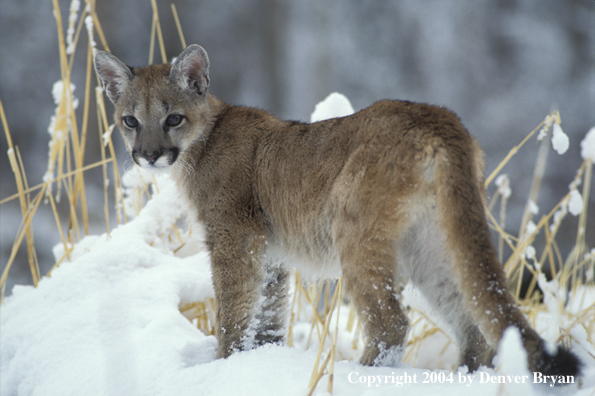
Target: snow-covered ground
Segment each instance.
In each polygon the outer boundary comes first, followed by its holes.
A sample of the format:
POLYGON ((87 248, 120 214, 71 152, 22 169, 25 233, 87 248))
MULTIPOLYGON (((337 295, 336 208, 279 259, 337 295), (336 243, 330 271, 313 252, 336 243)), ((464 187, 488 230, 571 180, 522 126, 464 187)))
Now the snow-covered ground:
MULTIPOLYGON (((292 304, 294 316, 290 346, 271 345, 235 354, 224 360, 215 360, 216 338, 200 328, 212 326, 213 316, 210 301, 214 296, 211 280, 209 256, 200 240, 200 231, 180 226, 183 213, 174 184, 167 175, 151 176, 133 167, 123 180, 127 186, 126 212, 131 219, 108 234, 87 237, 77 244, 61 264, 35 288, 31 286, 17 286, 1 307, 1 357, 0 392, 3 396, 22 395, 58 396, 77 395, 259 395, 307 395, 318 354, 321 325, 312 325, 313 309, 297 291, 302 300, 292 304), (189 307, 201 306, 206 313, 201 324, 189 307), (150 183, 151 197, 146 201, 145 183, 150 183)), ((572 349, 585 364, 583 377, 574 379, 575 383, 561 387, 533 384, 540 381, 538 374, 528 373, 518 333, 508 331, 500 345, 495 370, 484 367, 472 374, 456 367, 457 348, 439 322, 432 324, 425 316, 433 317, 416 291, 406 288, 404 303, 411 308, 411 343, 405 352, 404 362, 395 367, 363 367, 356 362, 363 345, 357 324, 353 324, 350 306, 341 305, 338 323, 332 319, 320 366, 328 353, 331 339, 337 336, 331 392, 336 395, 470 395, 519 395, 564 394, 595 395, 595 347, 588 342, 595 337, 579 325, 571 328, 572 349)), ((560 313, 552 302, 555 312, 542 311, 534 317, 536 328, 551 343, 559 336, 559 326, 568 326, 572 317, 560 313)), ((575 313, 595 304, 595 290, 582 288, 576 291, 566 311, 575 313)), ((317 108, 319 118, 350 113, 342 98, 336 95, 326 110, 317 108)), ((330 363, 314 389, 314 395, 328 394, 330 363)), ((65 255, 66 247, 60 245, 53 250, 57 260, 65 255)))

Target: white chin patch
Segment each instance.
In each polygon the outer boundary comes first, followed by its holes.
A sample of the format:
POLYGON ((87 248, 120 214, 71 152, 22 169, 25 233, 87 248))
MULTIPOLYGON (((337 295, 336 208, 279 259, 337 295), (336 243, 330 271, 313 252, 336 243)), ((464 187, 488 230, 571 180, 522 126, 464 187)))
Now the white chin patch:
POLYGON ((138 158, 138 165, 144 169, 149 171, 153 173, 162 173, 169 172, 171 166, 168 162, 166 157, 162 156, 154 164, 150 164, 145 158, 138 158))

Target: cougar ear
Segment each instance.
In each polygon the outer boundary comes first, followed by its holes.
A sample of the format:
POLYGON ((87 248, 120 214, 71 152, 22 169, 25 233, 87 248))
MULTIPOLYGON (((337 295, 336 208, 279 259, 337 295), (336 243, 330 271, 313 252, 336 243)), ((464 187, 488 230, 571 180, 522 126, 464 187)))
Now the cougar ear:
POLYGON ((103 83, 104 89, 109 99, 115 104, 119 99, 127 84, 131 81, 133 77, 131 69, 116 57, 110 53, 102 50, 97 50, 94 59, 94 66, 103 83))
POLYGON ((176 58, 172 65, 170 73, 170 80, 178 84, 183 89, 195 90, 200 95, 204 95, 209 85, 209 75, 208 71, 209 65, 209 60, 206 52, 200 45, 192 44, 184 49, 182 53, 176 58))

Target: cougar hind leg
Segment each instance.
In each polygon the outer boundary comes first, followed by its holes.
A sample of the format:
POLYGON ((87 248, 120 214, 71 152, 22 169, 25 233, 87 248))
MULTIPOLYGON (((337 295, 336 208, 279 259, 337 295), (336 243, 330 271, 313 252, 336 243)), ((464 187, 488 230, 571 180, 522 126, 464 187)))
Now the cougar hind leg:
POLYGON ((360 360, 361 365, 394 366, 400 362, 402 352, 405 345, 408 326, 408 319, 402 308, 398 298, 400 287, 396 284, 394 268, 395 264, 394 245, 384 240, 360 240, 353 243, 346 243, 340 255, 343 275, 347 294, 352 300, 364 329, 366 340, 366 345, 360 360))
POLYGON ((401 258, 400 262, 404 263, 404 268, 412 282, 421 292, 431 307, 450 327, 454 332, 460 351, 459 365, 467 365, 469 371, 474 371, 481 365, 490 366, 494 353, 476 324, 464 300, 460 283, 453 272, 452 263, 445 249, 445 238, 438 226, 437 219, 436 205, 430 201, 425 204, 420 200, 416 210, 412 209, 413 221, 398 244, 401 258))

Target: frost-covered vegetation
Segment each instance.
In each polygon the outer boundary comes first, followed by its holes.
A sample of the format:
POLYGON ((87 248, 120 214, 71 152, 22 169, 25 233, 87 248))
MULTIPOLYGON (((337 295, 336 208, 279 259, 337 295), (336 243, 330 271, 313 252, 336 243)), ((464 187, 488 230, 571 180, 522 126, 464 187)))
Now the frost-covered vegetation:
MULTIPOLYGON (((420 295, 408 286, 403 299, 412 325, 402 364, 392 368, 365 368, 356 363, 364 343, 356 313, 335 282, 302 278, 298 272, 293 275, 287 346, 267 346, 233 355, 225 360, 215 360, 214 315, 215 304, 208 257, 199 231, 185 223, 175 187, 167 175, 156 177, 133 167, 120 175, 112 138, 113 127, 91 66, 93 47, 108 48, 93 8, 81 8, 73 0, 66 34, 59 30, 62 78, 53 91, 57 109, 49 127, 50 137, 47 173, 41 184, 29 187, 18 148, 13 146, 5 114, 0 111, 9 148, 8 154, 19 193, 2 201, 19 200, 23 220, 1 279, 2 294, 19 246, 26 244, 34 286, 17 286, 1 305, 0 352, 0 394, 5 395, 196 395, 299 395, 332 393, 337 395, 394 394, 396 386, 410 394, 543 394, 548 388, 532 384, 542 380, 526 370, 524 353, 514 332, 507 333, 501 344, 494 369, 482 368, 474 375, 456 367, 457 349, 447 327, 436 321, 420 295), (49 274, 40 274, 31 220, 42 211, 50 212, 55 218, 55 229, 62 242, 54 248, 55 266, 49 274), (87 172, 93 168, 103 171, 105 232, 89 236, 87 172), (87 67, 87 81, 80 100, 69 78, 74 67, 87 67), (100 150, 103 160, 92 164, 85 160, 86 150, 100 150), (87 64, 72 63, 75 52, 87 50, 87 64), (100 147, 88 147, 87 134, 101 135, 100 147), (88 115, 92 110, 98 114, 99 126, 89 125, 88 115), (58 200, 69 203, 66 216, 57 209, 58 200)), ((559 392, 589 395, 595 391, 595 249, 585 243, 589 198, 595 154, 595 128, 580 142, 570 141, 563 131, 559 113, 553 112, 520 142, 486 179, 486 186, 498 185, 487 206, 490 223, 499 236, 498 246, 504 266, 525 313, 541 335, 552 345, 561 343, 572 349, 584 363, 584 376, 559 392), (567 191, 560 192, 557 206, 541 209, 535 204, 542 173, 538 164, 519 235, 504 232, 507 202, 512 194, 509 181, 516 176, 506 165, 532 139, 547 148, 550 143, 561 156, 573 145, 580 144, 583 161, 567 191), (562 222, 578 216, 575 245, 568 255, 561 253, 556 240, 562 222), (506 246, 513 254, 503 255, 506 246)), ((348 114, 354 110, 346 97, 335 93, 315 108, 312 120, 348 114)), ((158 18, 152 33, 158 37, 158 18)), ((57 8, 58 27, 63 25, 57 8)))

